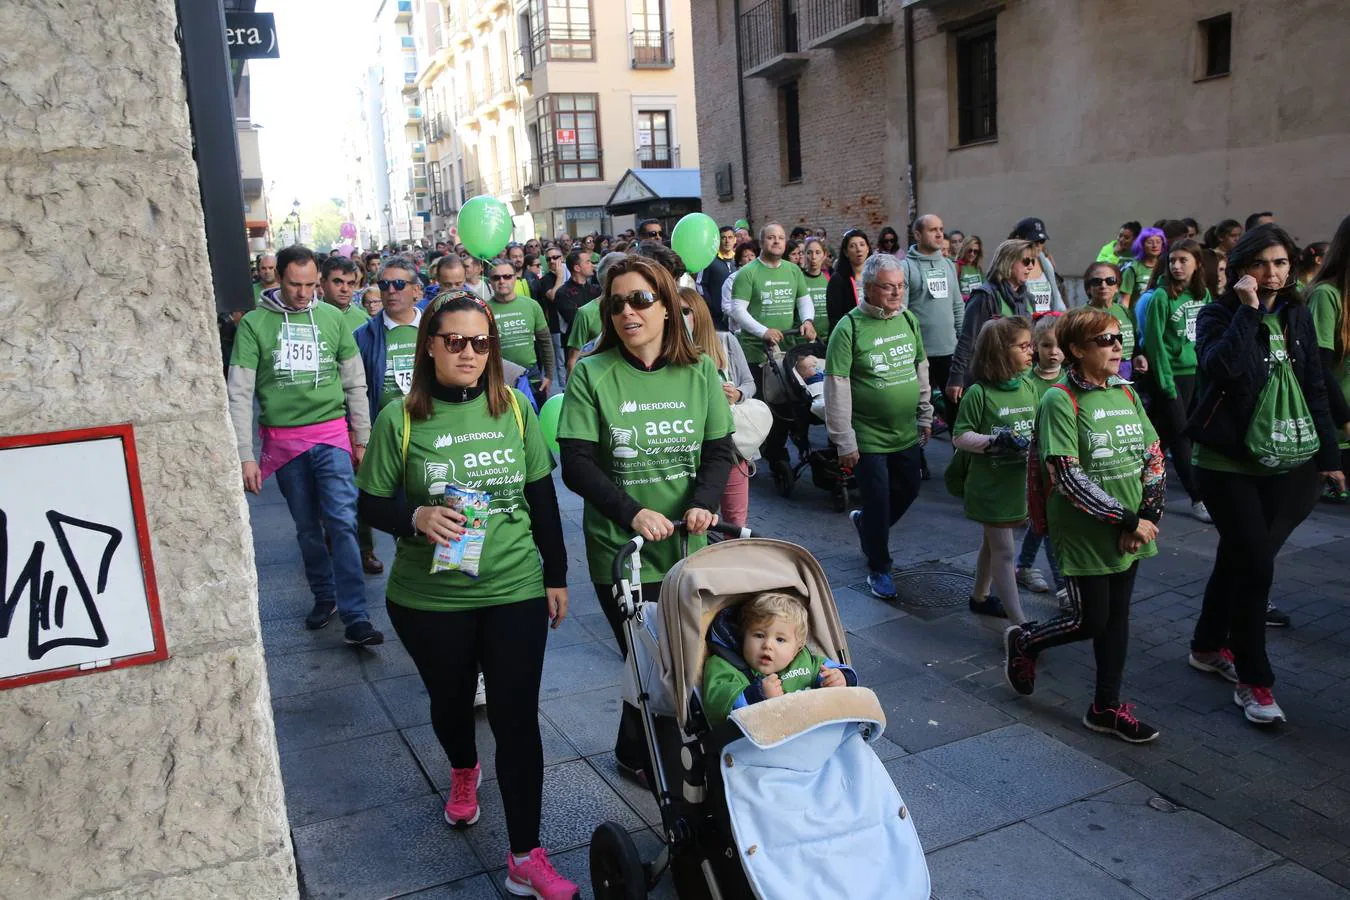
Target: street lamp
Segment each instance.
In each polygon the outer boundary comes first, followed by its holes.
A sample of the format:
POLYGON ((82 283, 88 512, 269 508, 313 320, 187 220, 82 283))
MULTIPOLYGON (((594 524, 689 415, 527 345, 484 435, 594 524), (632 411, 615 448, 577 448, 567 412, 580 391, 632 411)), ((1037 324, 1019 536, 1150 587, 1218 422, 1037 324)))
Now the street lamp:
POLYGON ((301 203, 297 198, 293 200, 292 208, 292 212, 295 218, 296 245, 300 243, 300 233, 301 221, 299 211, 301 203))
POLYGON ((393 243, 392 224, 392 212, 390 204, 387 201, 382 210, 386 220, 386 235, 389 243, 393 243))
POLYGON ((405 194, 405 201, 408 217, 409 243, 412 244, 413 240, 413 228, 412 224, 413 214, 413 195, 411 191, 405 194))
POLYGON ((364 223, 366 230, 366 243, 365 248, 368 252, 373 249, 375 244, 374 235, 373 219, 371 215, 367 214, 364 219, 364 223))

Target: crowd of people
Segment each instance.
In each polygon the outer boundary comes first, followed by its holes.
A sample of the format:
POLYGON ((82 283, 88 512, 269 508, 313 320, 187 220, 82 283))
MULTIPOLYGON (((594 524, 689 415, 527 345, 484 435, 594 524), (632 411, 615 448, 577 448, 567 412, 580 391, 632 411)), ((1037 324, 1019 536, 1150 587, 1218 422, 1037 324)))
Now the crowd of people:
MULTIPOLYGON (((1032 694, 1039 653, 1072 641, 1093 640, 1098 674, 1084 726, 1137 743, 1159 736, 1122 698, 1132 588, 1140 560, 1158 553, 1168 460, 1197 520, 1215 526, 1220 542, 1187 659, 1192 668, 1224 678, 1248 721, 1280 722, 1264 629, 1290 622, 1269 600, 1277 551, 1320 498, 1343 504, 1350 437, 1350 217, 1329 242, 1299 248, 1268 212, 1202 229, 1191 219, 1125 223, 1083 274, 1084 305, 1072 304, 1043 220, 1028 216, 991 247, 924 214, 907 231, 848 229, 834 246, 824 229, 723 226, 715 259, 700 272, 687 272, 657 219, 626 233, 512 243, 495 259, 479 260, 454 241, 350 256, 292 247, 256 259, 256 309, 222 323, 229 402, 247 491, 274 473, 293 518, 314 602, 304 627, 318 629, 340 614, 348 644, 371 647, 383 642, 366 609, 363 573, 380 574, 372 528, 398 538, 387 590, 390 621, 419 669, 452 774, 446 821, 464 827, 478 820, 474 703, 485 702, 508 832, 507 889, 549 900, 576 895, 539 846, 543 767, 537 708, 546 634, 568 615, 567 567, 549 441, 555 438, 564 485, 583 499, 588 573, 621 651, 626 652, 610 567, 615 552, 635 533, 649 542, 638 581, 650 601, 679 554, 672 536, 682 526, 695 550, 719 518, 744 525, 758 458, 778 477, 792 469, 786 418, 759 419, 767 378, 790 346, 802 349, 786 376, 800 381, 841 471, 855 479, 860 504, 849 513, 875 598, 896 599, 889 536, 929 478, 925 446, 949 432, 955 452, 943 481, 981 529, 971 613, 1005 620, 1006 680, 1020 694, 1032 694), (1030 622, 1018 588, 1058 595, 1058 615, 1030 622), (555 435, 544 434, 537 410, 563 391, 555 435), (1043 549, 1052 580, 1034 565, 1043 549)), ((614 753, 627 775, 650 784, 651 771, 637 710, 624 708, 614 753)))

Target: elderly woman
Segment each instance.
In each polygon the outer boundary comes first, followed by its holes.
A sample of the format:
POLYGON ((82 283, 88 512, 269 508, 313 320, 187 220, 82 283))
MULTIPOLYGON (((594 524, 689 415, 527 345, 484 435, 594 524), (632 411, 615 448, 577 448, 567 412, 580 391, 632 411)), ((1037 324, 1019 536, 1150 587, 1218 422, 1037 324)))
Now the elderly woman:
POLYGON ((1021 316, 1029 320, 1034 317, 1033 302, 1026 281, 1036 265, 1034 244, 1028 240, 1010 239, 1000 244, 996 250, 986 281, 973 289, 967 303, 962 329, 951 362, 946 388, 947 400, 958 405, 966 387, 973 381, 968 370, 976 338, 985 322, 996 317, 1021 316))
POLYGON ((891 601, 897 596, 891 574, 892 561, 889 551, 889 532, 917 497, 920 484, 920 449, 930 437, 932 416, 928 367, 919 325, 912 313, 902 308, 904 295, 904 263, 893 255, 882 253, 868 257, 862 269, 863 302, 842 317, 832 330, 827 350, 825 392, 827 430, 842 467, 853 469, 863 506, 849 513, 868 564, 867 582, 873 596, 891 601))

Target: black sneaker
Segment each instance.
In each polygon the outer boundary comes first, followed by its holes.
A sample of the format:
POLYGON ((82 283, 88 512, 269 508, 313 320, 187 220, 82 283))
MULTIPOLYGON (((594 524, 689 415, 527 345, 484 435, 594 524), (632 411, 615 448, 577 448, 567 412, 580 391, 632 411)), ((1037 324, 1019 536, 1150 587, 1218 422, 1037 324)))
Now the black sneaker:
POLYGON ((1098 733, 1111 734, 1129 743, 1142 743, 1149 742, 1157 738, 1159 734, 1158 730, 1138 720, 1132 713, 1133 704, 1123 703, 1099 709, 1094 702, 1084 716, 1082 722, 1088 729, 1098 733))
POLYGON ((983 600, 978 600, 972 596, 969 600, 969 608, 973 613, 997 618, 1008 619, 1008 614, 1000 599, 991 594, 983 600))
POLYGON ((1291 623, 1289 615, 1272 604, 1268 602, 1267 609, 1265 615, 1265 624, 1269 627, 1289 627, 1291 623))
POLYGON ((306 616, 305 624, 306 630, 317 630, 325 627, 336 612, 336 603, 331 600, 316 601, 310 613, 306 616))
POLYGON ((1035 684, 1035 658, 1023 650, 1020 645, 1020 639, 1023 633, 1022 627, 1014 625, 1006 628, 1004 637, 1005 649, 1005 678, 1009 686, 1021 695, 1027 696, 1033 693, 1035 684))
POLYGON ((372 646, 382 644, 384 640, 382 633, 374 628, 368 620, 360 620, 348 626, 345 630, 345 642, 350 645, 361 646, 372 646))

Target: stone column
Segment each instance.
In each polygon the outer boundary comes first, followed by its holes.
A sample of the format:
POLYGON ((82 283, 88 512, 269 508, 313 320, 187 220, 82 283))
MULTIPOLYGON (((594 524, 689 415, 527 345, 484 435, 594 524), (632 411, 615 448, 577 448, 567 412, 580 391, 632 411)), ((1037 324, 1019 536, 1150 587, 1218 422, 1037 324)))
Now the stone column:
POLYGON ((62 4, 0 3, 0 32, 6 35, 0 96, 0 434, 18 434, 132 421, 134 426, 170 661, 0 691, 0 896, 13 898, 122 897, 295 897, 297 890, 261 644, 254 560, 233 437, 228 423, 212 292, 172 0, 70 0, 62 4))

